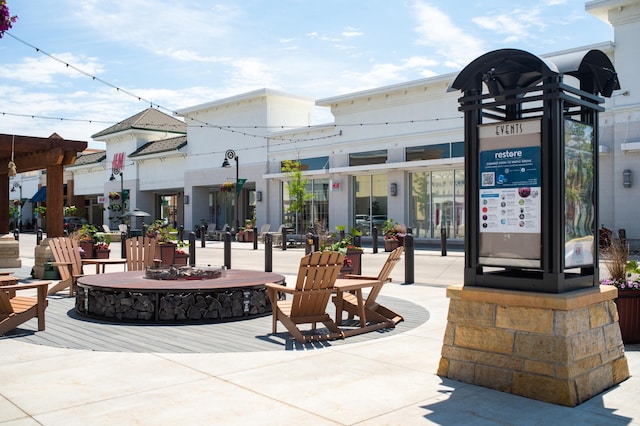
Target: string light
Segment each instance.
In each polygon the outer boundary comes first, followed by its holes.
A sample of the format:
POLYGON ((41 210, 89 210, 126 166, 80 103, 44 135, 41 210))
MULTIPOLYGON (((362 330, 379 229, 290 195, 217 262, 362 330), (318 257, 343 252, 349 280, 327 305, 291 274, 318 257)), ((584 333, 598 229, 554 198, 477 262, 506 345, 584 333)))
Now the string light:
MULTIPOLYGON (((280 129, 284 130, 289 129, 313 129, 313 126, 302 127, 298 126, 260 126, 256 125, 238 126, 231 126, 217 125, 190 117, 186 118, 199 125, 193 126, 186 125, 188 127, 213 128, 223 131, 240 134, 244 136, 268 139, 277 139, 282 141, 299 142, 312 141, 333 138, 342 135, 342 131, 336 134, 312 138, 282 138, 266 135, 249 133, 237 129, 280 129)), ((174 116, 180 115, 175 111, 146 99, 87 72, 78 67, 67 62, 31 44, 8 32, 4 33, 17 41, 54 60, 79 73, 116 90, 118 93, 122 93, 138 100, 149 104, 151 108, 155 107, 160 110, 164 110, 174 116)), ((341 127, 394 125, 434 122, 445 120, 462 119, 462 116, 440 118, 391 122, 340 124, 341 127)), ((116 123, 97 120, 77 119, 58 117, 51 117, 3 112, 0 114, 13 116, 65 121, 81 122, 107 124, 114 124, 116 123)), ((337 125, 331 125, 335 128, 337 125)), ((179 127, 175 124, 175 128, 179 127)))

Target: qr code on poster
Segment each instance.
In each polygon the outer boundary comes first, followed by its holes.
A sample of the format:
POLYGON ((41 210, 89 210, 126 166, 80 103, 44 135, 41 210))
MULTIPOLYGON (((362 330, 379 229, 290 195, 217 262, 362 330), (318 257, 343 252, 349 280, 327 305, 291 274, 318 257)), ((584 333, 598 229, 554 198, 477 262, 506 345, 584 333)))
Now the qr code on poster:
POLYGON ((482 175, 482 182, 481 186, 485 187, 488 186, 495 186, 495 173, 493 172, 483 172, 482 175))

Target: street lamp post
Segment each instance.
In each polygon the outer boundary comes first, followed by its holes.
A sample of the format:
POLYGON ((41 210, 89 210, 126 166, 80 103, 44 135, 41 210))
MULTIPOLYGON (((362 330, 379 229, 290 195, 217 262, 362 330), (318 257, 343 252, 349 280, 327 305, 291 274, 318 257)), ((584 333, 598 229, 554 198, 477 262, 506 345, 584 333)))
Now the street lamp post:
POLYGON ((223 162, 222 167, 227 168, 231 167, 229 160, 234 159, 236 163, 236 178, 235 189, 236 193, 235 208, 235 231, 238 232, 239 228, 239 199, 240 191, 238 190, 239 180, 239 158, 236 153, 232 150, 227 150, 225 153, 225 158, 223 162))
POLYGON ((112 173, 110 178, 108 179, 112 182, 116 180, 115 175, 119 175, 120 179, 120 185, 121 213, 121 224, 124 224, 124 197, 123 176, 123 170, 119 169, 112 169, 112 173))

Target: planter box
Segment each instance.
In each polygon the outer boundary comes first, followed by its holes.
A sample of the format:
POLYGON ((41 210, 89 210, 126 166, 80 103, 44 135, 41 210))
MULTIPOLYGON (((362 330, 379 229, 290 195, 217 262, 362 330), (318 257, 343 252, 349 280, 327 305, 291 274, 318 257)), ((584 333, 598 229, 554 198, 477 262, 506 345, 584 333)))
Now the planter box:
POLYGON ((167 266, 173 265, 175 262, 175 253, 177 245, 174 243, 164 243, 160 244, 156 244, 155 255, 155 259, 160 259, 162 265, 167 266))
POLYGON ((362 275, 361 262, 361 258, 363 251, 361 250, 348 249, 346 255, 351 261, 351 267, 353 270, 352 274, 362 275))
POLYGON ((618 297, 615 301, 617 306, 620 330, 621 330, 622 340, 625 343, 636 343, 640 342, 640 290, 622 290, 618 289, 618 297))
POLYGON ((384 242, 384 248, 385 252, 390 252, 394 250, 400 246, 400 242, 397 240, 389 239, 385 239, 384 242))
POLYGON ((91 258, 95 258, 95 254, 94 243, 91 239, 87 241, 79 241, 79 247, 84 251, 82 252, 81 253, 81 257, 84 258, 90 259, 91 258))
POLYGON ((187 254, 179 253, 175 253, 175 265, 184 266, 186 266, 188 263, 189 255, 187 254))
POLYGON ((110 255, 110 249, 95 249, 95 258, 100 259, 108 259, 110 255))

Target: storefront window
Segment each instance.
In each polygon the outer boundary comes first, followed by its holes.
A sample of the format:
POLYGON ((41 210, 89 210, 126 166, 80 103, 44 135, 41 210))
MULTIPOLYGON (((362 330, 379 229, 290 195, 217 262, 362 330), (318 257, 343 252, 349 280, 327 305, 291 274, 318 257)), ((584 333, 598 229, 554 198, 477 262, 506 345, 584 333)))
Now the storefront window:
POLYGON ((411 173, 411 189, 410 210, 409 214, 410 220, 410 226, 413 230, 413 234, 417 237, 431 237, 433 234, 432 230, 431 215, 431 172, 411 173))
MULTIPOLYGON (((323 179, 309 179, 305 187, 305 191, 313 195, 313 197, 307 201, 303 210, 298 217, 298 228, 301 233, 305 233, 313 226, 319 232, 327 229, 328 225, 328 201, 329 179, 321 178, 323 179)), ((283 183, 283 224, 287 227, 296 229, 296 214, 288 211, 291 204, 291 199, 288 192, 286 183, 283 183)))
POLYGON ((446 171, 418 172, 411 174, 411 196, 409 210, 409 222, 416 237, 431 238, 439 238, 442 227, 447 231, 447 238, 464 238, 464 170, 447 170, 446 171))
POLYGON ((365 235, 371 235, 372 228, 375 226, 380 228, 387 218, 387 175, 369 175, 367 176, 355 176, 354 179, 355 216, 353 225, 365 235))

